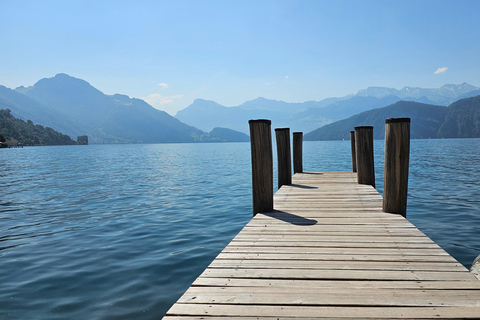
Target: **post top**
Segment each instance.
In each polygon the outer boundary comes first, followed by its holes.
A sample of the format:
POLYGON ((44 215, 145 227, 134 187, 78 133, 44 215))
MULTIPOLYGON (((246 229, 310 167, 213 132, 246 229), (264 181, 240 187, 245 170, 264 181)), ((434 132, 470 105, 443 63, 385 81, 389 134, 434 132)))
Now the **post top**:
POLYGON ((411 121, 411 119, 409 118, 389 118, 385 120, 385 124, 390 123, 395 123, 406 122, 410 123, 411 121))
POLYGON ((294 136, 296 134, 303 134, 303 132, 293 132, 294 136))
POLYGON ((355 129, 373 129, 373 126, 356 126, 355 129))
POLYGON ((271 120, 263 119, 251 119, 253 120, 249 120, 249 124, 256 123, 264 123, 270 125, 271 125, 271 120))
POLYGON ((288 130, 289 132, 290 128, 275 128, 275 131, 287 131, 288 130))

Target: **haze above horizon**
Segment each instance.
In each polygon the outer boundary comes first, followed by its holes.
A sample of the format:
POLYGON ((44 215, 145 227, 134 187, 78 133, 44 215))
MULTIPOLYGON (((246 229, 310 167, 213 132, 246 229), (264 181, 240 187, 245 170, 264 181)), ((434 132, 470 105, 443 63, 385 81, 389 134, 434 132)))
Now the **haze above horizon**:
POLYGON ((24 1, 2 0, 0 4, 0 84, 12 88, 32 85, 39 79, 65 73, 85 80, 106 94, 120 93, 144 99, 155 107, 173 114, 191 104, 197 98, 212 100, 226 106, 233 106, 260 97, 291 102, 300 102, 350 94, 371 86, 389 87, 400 89, 406 86, 433 88, 449 83, 459 84, 465 82, 479 87, 480 62, 480 23, 476 16, 480 9, 480 1, 235 1, 139 1, 134 4, 120 1, 24 1))

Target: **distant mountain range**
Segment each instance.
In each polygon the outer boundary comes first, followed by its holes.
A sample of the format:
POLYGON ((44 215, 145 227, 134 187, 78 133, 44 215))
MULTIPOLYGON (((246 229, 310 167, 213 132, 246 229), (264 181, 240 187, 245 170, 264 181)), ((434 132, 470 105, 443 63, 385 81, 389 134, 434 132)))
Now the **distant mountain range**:
POLYGON ((411 138, 415 139, 436 138, 480 138, 480 95, 463 99, 457 101, 446 107, 409 101, 400 101, 388 106, 363 112, 343 120, 333 123, 327 125, 304 135, 304 140, 335 140, 350 139, 349 132, 353 130, 355 126, 362 126, 366 125, 375 127, 373 133, 375 139, 383 139, 385 134, 385 119, 390 118, 406 117, 411 118, 411 138))
MULTIPOLYGON (((463 127, 464 117, 448 108, 444 107, 459 99, 480 95, 480 88, 465 83, 458 85, 448 84, 436 89, 425 89, 414 87, 408 87, 398 90, 392 88, 372 87, 361 90, 356 94, 316 101, 294 103, 258 98, 234 107, 225 107, 213 101, 198 99, 173 117, 165 112, 155 109, 143 100, 129 97, 121 94, 106 95, 83 80, 64 74, 58 74, 54 77, 42 79, 30 87, 19 87, 14 90, 0 86, 0 109, 10 109, 13 116, 59 131, 75 139, 78 135, 88 135, 90 143, 135 143, 248 141, 248 120, 265 118, 272 120, 273 127, 289 127, 292 131, 317 132, 305 136, 311 139, 336 139, 341 137, 331 133, 318 135, 317 129, 368 110, 377 109, 387 106, 404 106, 398 110, 406 110, 407 106, 412 106, 409 115, 416 107, 420 113, 427 108, 431 108, 425 115, 432 121, 439 121, 430 127, 438 129, 438 136, 455 135, 456 130, 471 130, 463 127), (458 129, 447 123, 441 128, 444 118, 459 120, 458 129), (409 104, 415 102, 424 104, 409 104)), ((431 131, 418 135, 431 137, 431 131)))
MULTIPOLYGON (((58 74, 54 77, 42 79, 30 87, 20 87, 14 90, 0 86, 0 109, 10 109, 14 116, 53 128, 72 137, 80 135, 88 135, 90 143, 149 143, 231 141, 232 133, 227 137, 222 136, 216 131, 211 139, 209 134, 189 125, 185 124, 166 113, 154 108, 142 100, 118 94, 111 96, 104 94, 85 81, 65 74, 58 74)), ((240 141, 248 140, 248 136, 242 135, 235 138, 240 141)))
POLYGON ((226 107, 212 101, 197 99, 191 105, 177 113, 175 117, 183 122, 206 131, 218 126, 224 126, 241 132, 248 133, 248 119, 266 118, 271 120, 275 127, 288 127, 295 131, 309 132, 325 125, 371 109, 380 108, 402 100, 419 102, 446 106, 459 99, 479 95, 480 88, 465 83, 459 85, 447 84, 440 88, 426 89, 415 87, 406 87, 400 90, 382 87, 372 87, 361 90, 357 93, 338 98, 330 98, 319 101, 309 101, 301 103, 290 103, 262 98, 258 98, 234 107, 226 107))

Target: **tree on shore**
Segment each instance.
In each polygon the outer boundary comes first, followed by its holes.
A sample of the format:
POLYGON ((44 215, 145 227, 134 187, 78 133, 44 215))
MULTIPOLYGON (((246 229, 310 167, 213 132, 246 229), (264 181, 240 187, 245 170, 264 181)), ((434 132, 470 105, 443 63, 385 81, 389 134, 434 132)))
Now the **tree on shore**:
POLYGON ((10 109, 0 109, 0 134, 2 138, 10 144, 15 144, 20 143, 24 145, 66 145, 75 144, 77 143, 68 136, 56 131, 49 127, 44 127, 40 125, 35 125, 30 119, 26 122, 13 116, 10 109))

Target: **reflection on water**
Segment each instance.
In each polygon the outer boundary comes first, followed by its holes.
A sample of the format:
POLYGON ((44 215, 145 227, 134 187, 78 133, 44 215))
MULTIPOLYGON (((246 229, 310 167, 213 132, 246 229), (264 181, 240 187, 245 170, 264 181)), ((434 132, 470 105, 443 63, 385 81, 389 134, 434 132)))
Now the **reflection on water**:
MULTIPOLYGON (((160 318, 169 307, 251 217, 251 199, 250 152, 248 143, 228 144, 99 145, 6 149, 0 152, 1 179, 0 223, 0 318, 99 319, 147 319, 160 318)), ((408 207, 407 218, 467 267, 480 252, 478 237, 480 225, 479 140, 412 140, 408 207)), ((304 170, 309 171, 351 171, 350 141, 304 143, 304 170)), ((375 141, 376 187, 382 192, 383 166, 383 141, 375 141)))

